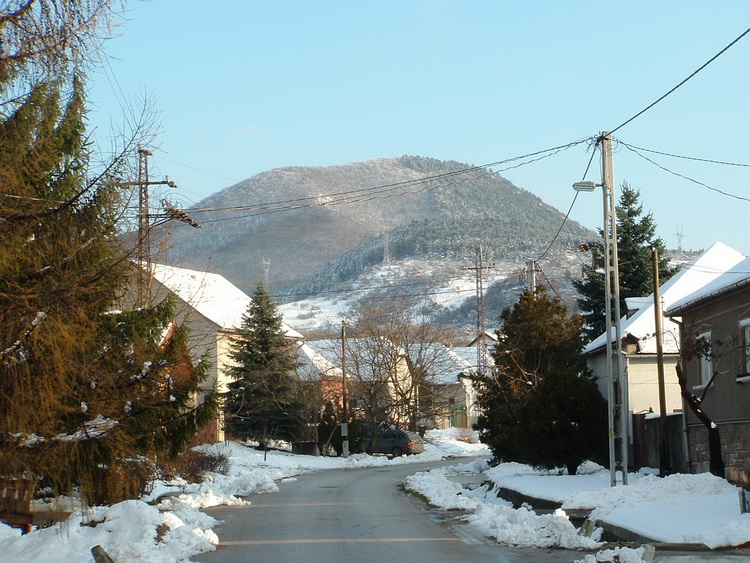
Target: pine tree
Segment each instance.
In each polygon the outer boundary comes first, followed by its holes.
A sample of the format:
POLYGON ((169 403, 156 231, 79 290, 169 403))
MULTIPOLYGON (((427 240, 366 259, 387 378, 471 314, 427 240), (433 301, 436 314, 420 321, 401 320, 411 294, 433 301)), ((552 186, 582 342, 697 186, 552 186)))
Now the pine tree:
MULTIPOLYGON (((140 494, 153 477, 153 463, 175 454, 210 415, 211 403, 196 409, 192 398, 205 373, 205 364, 193 368, 187 360, 183 329, 177 330, 168 341, 163 338, 173 311, 171 302, 132 313, 115 312, 131 278, 128 249, 120 244, 118 222, 123 213, 118 178, 127 162, 115 160, 102 171, 91 170, 85 131, 85 105, 83 76, 76 72, 70 80, 65 61, 76 60, 70 53, 58 52, 60 60, 53 64, 55 40, 23 37, 51 28, 68 38, 72 30, 61 27, 93 22, 96 13, 77 21, 74 14, 83 15, 80 3, 40 2, 2 18, 0 25, 4 49, 0 57, 0 182, 0 337, 0 476, 34 478, 36 487, 47 487, 52 494, 71 494, 75 489, 90 503, 112 502, 140 494), (48 51, 39 50, 45 60, 24 57, 37 40, 48 51), (46 18, 73 18, 51 25, 46 18), (18 98, 15 94, 30 85, 30 89, 18 98), (60 9, 48 11, 41 9, 54 4, 60 9), (12 54, 17 39, 19 58, 12 54)), ((105 2, 92 9, 107 9, 105 2)))
POLYGON ((257 286, 247 310, 243 317, 243 323, 232 346, 231 355, 234 365, 227 371, 233 379, 225 396, 226 430, 237 438, 258 440, 261 447, 267 447, 269 440, 275 438, 287 440, 294 440, 300 430, 302 412, 304 407, 300 383, 296 375, 297 362, 295 345, 286 338, 283 328, 282 318, 277 306, 262 283, 257 286))
MULTIPOLYGON (((660 256, 659 267, 659 276, 661 284, 666 281, 677 271, 670 267, 666 256, 664 240, 656 236, 656 224, 651 212, 643 216, 643 207, 639 202, 640 192, 624 182, 616 210, 620 292, 620 309, 622 314, 627 313, 625 298, 649 296, 654 290, 651 261, 651 248, 656 247, 660 256)), ((602 270, 604 266, 603 257, 599 254, 596 266, 584 267, 584 278, 573 282, 579 294, 578 304, 584 315, 586 324, 583 330, 590 341, 606 331, 605 296, 605 280, 602 270)))
POLYGON ((581 316, 569 316, 566 307, 557 299, 551 299, 540 285, 536 294, 524 292, 517 304, 504 310, 501 316, 503 327, 493 351, 495 366, 492 374, 477 377, 480 388, 479 401, 482 411, 476 426, 498 460, 516 461, 549 468, 565 465, 572 474, 583 460, 599 457, 606 449, 607 410, 605 402, 590 377, 590 373, 580 353, 583 345, 581 316))

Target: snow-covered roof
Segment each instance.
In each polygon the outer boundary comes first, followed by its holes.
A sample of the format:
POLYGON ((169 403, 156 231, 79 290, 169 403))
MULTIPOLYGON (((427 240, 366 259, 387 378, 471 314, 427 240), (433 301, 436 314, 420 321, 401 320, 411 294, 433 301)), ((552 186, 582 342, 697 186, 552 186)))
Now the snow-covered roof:
MULTIPOLYGON (((205 317, 223 329, 227 330, 238 329, 242 324, 242 318, 251 300, 249 296, 221 275, 213 273, 198 271, 161 264, 152 264, 152 274, 154 278, 205 317)), ((283 325, 285 334, 288 338, 299 339, 304 338, 301 334, 287 326, 283 325)))
MULTIPOLYGON (((326 347, 312 346, 307 343, 303 343, 298 349, 298 357, 299 367, 298 371, 305 379, 309 378, 314 379, 322 375, 333 377, 341 377, 342 373, 341 367, 336 362, 335 354, 326 347)), ((326 341, 331 343, 334 341, 326 341)))
MULTIPOLYGON (((663 309, 670 310, 675 304, 686 297, 712 285, 729 270, 744 260, 744 255, 722 243, 717 242, 688 264, 660 287, 660 295, 663 309)), ((656 353, 656 348, 653 294, 647 298, 636 298, 626 302, 638 311, 628 318, 621 319, 621 330, 622 336, 632 335, 639 340, 639 353, 656 353)), ((678 353, 679 332, 678 325, 665 317, 662 322, 663 346, 664 353, 678 353)), ((603 333, 584 348, 583 353, 591 353, 606 346, 606 333, 603 333)), ((750 277, 750 269, 745 268, 746 277, 750 277)))
MULTIPOLYGON (((476 371, 477 357, 477 347, 448 347, 438 343, 414 344, 412 356, 420 355, 430 371, 434 383, 439 384, 459 383, 459 375, 476 371)), ((341 373, 340 369, 342 345, 340 340, 330 339, 319 340, 307 342, 300 347, 300 360, 302 364, 302 371, 313 367, 321 374, 329 374, 340 377, 341 373)), ((351 338, 347 340, 348 346, 347 360, 350 370, 356 369, 355 364, 362 362, 361 351, 368 347, 367 339, 351 338), (360 362, 355 361, 359 358, 360 362)), ((372 375, 366 372, 358 374, 366 378, 372 375)), ((492 365, 492 360, 490 356, 485 360, 488 365, 492 365)), ((360 365, 358 369, 361 371, 367 367, 360 365)), ((412 361, 418 361, 416 357, 412 357, 412 361)))
POLYGON ((435 374, 435 383, 442 384, 458 383, 460 374, 467 374, 477 369, 477 352, 475 347, 461 347, 459 348, 446 348, 446 356, 450 359, 445 365, 441 365, 439 370, 435 374))
POLYGON ((742 287, 750 285, 750 258, 746 258, 736 264, 731 268, 721 274, 709 283, 676 301, 671 304, 666 311, 668 315, 677 316, 687 309, 711 298, 717 297, 733 291, 742 287))

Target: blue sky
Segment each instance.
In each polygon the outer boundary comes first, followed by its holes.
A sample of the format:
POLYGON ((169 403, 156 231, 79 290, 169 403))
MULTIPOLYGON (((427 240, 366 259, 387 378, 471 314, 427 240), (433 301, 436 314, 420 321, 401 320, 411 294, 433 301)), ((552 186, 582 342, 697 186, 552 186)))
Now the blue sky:
MULTIPOLYGON (((485 0, 341 1, 260 1, 130 0, 128 18, 105 48, 110 60, 89 78, 92 125, 98 137, 105 138, 111 123, 119 124, 126 99, 150 98, 159 112, 160 131, 150 165, 152 176, 170 175, 181 186, 171 197, 186 206, 260 172, 280 166, 324 166, 408 154, 482 165, 580 140, 617 127, 680 82, 750 27, 750 3, 742 1, 585 2, 581 1, 506 2, 485 0)), ((750 34, 662 102, 614 134, 625 144, 679 155, 738 163, 750 163, 747 129, 750 122, 750 34)), ((679 229, 683 248, 703 249, 718 240, 750 255, 750 202, 724 195, 664 171, 618 144, 614 158, 616 184, 626 181, 640 190, 645 210, 652 212, 669 247, 676 247, 679 229)), ((566 213, 573 200, 572 183, 581 179, 590 157, 586 143, 540 161, 501 174, 566 213)), ((649 154, 660 165, 716 189, 750 199, 750 168, 725 166, 649 154)), ((591 229, 602 225, 602 194, 580 194, 570 216, 591 229)), ((598 154, 586 179, 601 180, 598 154)))

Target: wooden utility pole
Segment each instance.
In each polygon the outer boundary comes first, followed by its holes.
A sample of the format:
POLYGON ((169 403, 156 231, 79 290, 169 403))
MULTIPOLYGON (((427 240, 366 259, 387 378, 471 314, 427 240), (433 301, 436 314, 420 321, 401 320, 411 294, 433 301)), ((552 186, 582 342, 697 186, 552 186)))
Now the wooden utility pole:
POLYGON ((653 290, 655 323, 659 403, 660 426, 659 439, 659 477, 665 477, 669 465, 668 454, 668 431, 665 390, 665 380, 663 360, 662 315, 660 299, 659 276, 659 256, 657 247, 652 247, 652 264, 654 291, 653 290))

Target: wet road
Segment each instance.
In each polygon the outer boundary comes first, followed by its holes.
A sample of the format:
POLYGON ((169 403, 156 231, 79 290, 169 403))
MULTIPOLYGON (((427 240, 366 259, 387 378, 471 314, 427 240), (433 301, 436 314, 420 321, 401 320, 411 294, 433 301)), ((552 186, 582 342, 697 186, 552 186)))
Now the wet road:
POLYGON ((194 557, 195 561, 217 562, 294 561, 334 563, 338 562, 399 561, 411 563, 433 563, 463 561, 540 562, 572 562, 585 556, 583 552, 549 549, 521 549, 499 546, 494 542, 472 536, 471 529, 454 518, 455 513, 430 510, 419 500, 403 491, 399 485, 407 475, 441 465, 456 464, 457 460, 350 470, 323 471, 299 476, 296 481, 279 483, 280 493, 250 496, 251 506, 218 507, 204 511, 223 522, 214 528, 221 541, 217 551, 194 557))

